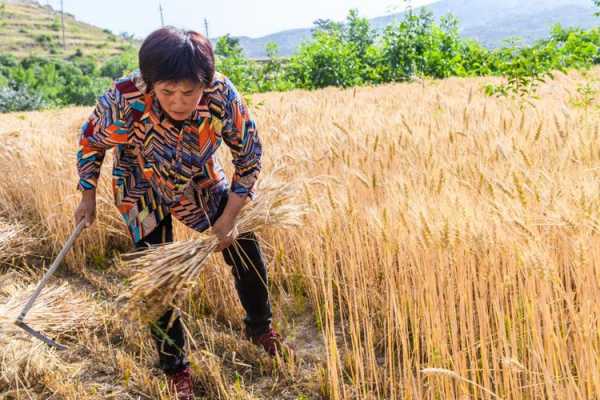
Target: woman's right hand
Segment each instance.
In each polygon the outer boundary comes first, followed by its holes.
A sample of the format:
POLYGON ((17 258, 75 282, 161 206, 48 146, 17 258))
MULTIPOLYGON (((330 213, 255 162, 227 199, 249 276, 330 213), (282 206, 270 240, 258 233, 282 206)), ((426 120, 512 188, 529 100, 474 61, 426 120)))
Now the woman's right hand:
POLYGON ((86 228, 92 225, 96 217, 96 194, 95 190, 87 190, 83 192, 82 197, 80 203, 75 212, 75 222, 77 226, 81 220, 85 220, 85 226, 86 228))

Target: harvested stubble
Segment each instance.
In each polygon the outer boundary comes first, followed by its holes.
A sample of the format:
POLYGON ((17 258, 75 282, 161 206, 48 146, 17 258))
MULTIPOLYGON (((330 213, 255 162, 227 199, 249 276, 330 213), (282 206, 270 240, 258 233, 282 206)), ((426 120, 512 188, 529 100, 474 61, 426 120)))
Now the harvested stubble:
MULTIPOLYGON (((64 335, 95 323, 96 307, 84 297, 72 291, 67 283, 59 285, 45 287, 26 317, 26 322, 35 329, 51 335, 64 335)), ((25 285, 11 278, 9 273, 9 277, 5 276, 0 280, 0 332, 0 343, 4 344, 14 340, 34 340, 20 328, 13 323, 35 289, 35 284, 25 285)))
MULTIPOLYGON (((17 272, 0 275, 0 390, 3 382, 8 382, 10 387, 31 387, 34 378, 45 371, 65 371, 71 368, 62 362, 55 351, 45 344, 30 336, 13 323, 35 289, 35 284, 27 285, 19 281, 17 272)), ((64 284, 46 287, 26 317, 26 322, 35 329, 54 337, 59 336, 64 338, 80 329, 94 325, 97 321, 97 307, 89 300, 70 289, 68 284, 64 284)))
MULTIPOLYGON (((140 252, 124 254, 123 269, 133 271, 130 281, 131 289, 120 296, 119 301, 128 301, 124 310, 127 315, 137 310, 143 310, 143 320, 154 319, 168 305, 172 305, 179 299, 186 298, 185 294, 197 283, 199 276, 207 261, 219 243, 219 239, 211 232, 203 232, 196 238, 172 243, 153 246, 140 252)), ((302 217, 309 212, 309 207, 300 200, 303 185, 308 179, 298 179, 285 183, 275 176, 282 168, 274 168, 270 174, 259 181, 256 186, 257 198, 247 203, 242 209, 235 223, 233 231, 237 234, 260 231, 265 228, 275 228, 282 229, 300 226, 302 222, 302 217)), ((319 179, 313 178, 311 182, 319 182, 319 179)), ((235 247, 236 252, 242 250, 235 247)))

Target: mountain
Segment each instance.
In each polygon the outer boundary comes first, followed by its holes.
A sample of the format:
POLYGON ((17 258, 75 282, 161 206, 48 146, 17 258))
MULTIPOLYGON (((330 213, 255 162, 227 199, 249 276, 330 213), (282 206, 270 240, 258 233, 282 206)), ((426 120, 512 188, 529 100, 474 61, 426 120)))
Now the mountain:
POLYGON ((12 54, 19 58, 30 55, 66 57, 75 54, 91 55, 99 58, 108 57, 128 48, 133 44, 108 30, 78 21, 72 14, 64 13, 65 37, 66 48, 63 48, 62 35, 62 28, 60 12, 49 6, 43 6, 35 1, 27 0, 0 1, 0 54, 12 54))
MULTIPOLYGON (((594 17, 595 8, 591 0, 439 0, 427 6, 433 13, 436 19, 450 12, 459 18, 462 36, 476 39, 489 48, 499 47, 506 38, 518 36, 522 38, 524 44, 547 36, 553 24, 559 23, 565 26, 578 26, 586 29, 600 25, 600 17, 594 17)), ((139 43, 133 43, 129 40, 104 29, 78 21, 73 15, 65 13, 65 32, 66 50, 62 46, 62 32, 59 12, 48 6, 43 6, 32 0, 0 0, 0 54, 13 54, 19 57, 33 54, 40 55, 50 54, 65 57, 77 52, 100 57, 107 57, 139 43)), ((265 46, 268 42, 278 43, 280 56, 289 56, 295 52, 302 41, 311 39, 311 28, 284 31, 257 38, 242 36, 238 38, 247 56, 251 58, 266 58, 265 46)), ((403 12, 370 19, 371 25, 380 32, 388 25, 402 19, 403 12)))
MULTIPOLYGON (((552 26, 557 23, 568 27, 578 26, 586 29, 600 25, 600 17, 593 16, 596 9, 591 0, 441 0, 427 6, 433 13, 436 19, 450 12, 459 18, 462 36, 476 39, 489 48, 501 46, 503 41, 509 37, 520 36, 525 44, 530 43, 537 39, 547 36, 552 26)), ((278 43, 280 56, 288 56, 294 53, 300 43, 311 38, 311 28, 283 31, 259 38, 237 37, 249 58, 266 58, 265 45, 271 41, 278 43)), ((369 20, 372 26, 380 32, 389 24, 401 20, 403 13, 396 13, 369 20)))

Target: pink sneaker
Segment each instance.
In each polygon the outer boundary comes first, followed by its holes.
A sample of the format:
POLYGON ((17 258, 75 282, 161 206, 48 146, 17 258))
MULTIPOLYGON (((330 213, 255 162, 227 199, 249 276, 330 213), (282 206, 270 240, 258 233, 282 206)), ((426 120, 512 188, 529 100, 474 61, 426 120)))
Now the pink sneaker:
POLYGON ((179 372, 173 375, 168 376, 169 390, 170 388, 171 393, 176 395, 177 400, 194 400, 193 390, 193 386, 191 376, 191 367, 187 367, 179 372))
POLYGON ((253 343, 257 345, 261 345, 270 356, 273 357, 278 353, 281 355, 286 346, 283 344, 281 336, 275 332, 271 327, 268 331, 260 335, 253 336, 249 336, 249 338, 253 343))

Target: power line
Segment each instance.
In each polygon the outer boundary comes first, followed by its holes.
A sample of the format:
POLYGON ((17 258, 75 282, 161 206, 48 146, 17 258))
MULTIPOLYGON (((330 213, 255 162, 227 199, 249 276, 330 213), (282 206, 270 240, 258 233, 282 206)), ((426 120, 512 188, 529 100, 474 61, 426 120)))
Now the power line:
POLYGON ((63 49, 66 50, 65 32, 64 17, 64 11, 63 0, 60 1, 61 11, 61 17, 62 33, 63 49))
POLYGON ((161 2, 159 2, 159 7, 161 22, 161 26, 165 27, 164 26, 164 17, 163 10, 161 2))

